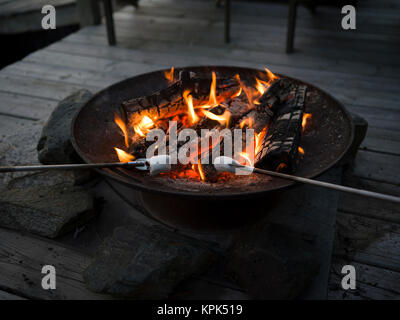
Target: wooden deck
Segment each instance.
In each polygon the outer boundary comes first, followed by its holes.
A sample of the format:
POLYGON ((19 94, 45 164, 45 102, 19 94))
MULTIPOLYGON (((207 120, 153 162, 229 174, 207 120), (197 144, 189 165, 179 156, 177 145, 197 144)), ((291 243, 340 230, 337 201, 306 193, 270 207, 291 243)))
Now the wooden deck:
MULTIPOLYGON (((140 0, 141 7, 136 11, 130 7, 115 13, 118 47, 108 47, 104 25, 87 27, 44 49, 31 54, 21 61, 0 70, 0 139, 27 123, 47 117, 60 99, 81 88, 97 91, 115 82, 137 74, 171 66, 206 65, 235 65, 261 68, 267 66, 273 71, 298 78, 316 85, 330 93, 339 100, 351 111, 364 117, 370 123, 367 136, 359 150, 354 170, 345 177, 344 184, 400 196, 400 59, 400 4, 394 0, 373 1, 361 0, 357 13, 357 30, 345 31, 340 28, 340 8, 319 7, 314 17, 304 8, 299 9, 295 43, 296 53, 289 55, 284 54, 287 17, 287 6, 283 4, 234 1, 232 5, 232 41, 230 45, 223 44, 223 10, 215 8, 214 1, 196 0, 140 0)), ((329 299, 400 299, 400 208, 392 203, 341 194, 337 216, 337 232, 330 281, 329 299), (357 290, 351 293, 340 290, 341 268, 345 264, 353 264, 357 271, 357 290)), ((80 264, 69 270, 77 286, 70 289, 80 297, 88 294, 91 299, 99 296, 83 291, 80 273, 88 259, 71 251, 59 249, 63 255, 73 256, 80 264)), ((0 276, 0 299, 13 297, 14 292, 5 292, 8 280, 0 276)), ((23 298, 49 298, 48 293, 27 291, 23 298)), ((11 243, 16 248, 23 245, 22 236, 12 233, 15 238, 11 243)), ((44 241, 37 238, 37 257, 45 256, 46 252, 40 248, 44 241)), ((0 239, 10 231, 0 230, 0 239)), ((35 267, 40 264, 39 260, 32 263, 35 267)))

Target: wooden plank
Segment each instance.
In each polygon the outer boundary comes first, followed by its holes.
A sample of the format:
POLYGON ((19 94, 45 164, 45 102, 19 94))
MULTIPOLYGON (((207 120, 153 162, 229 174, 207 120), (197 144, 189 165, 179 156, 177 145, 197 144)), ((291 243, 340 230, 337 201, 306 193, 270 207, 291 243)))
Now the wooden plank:
MULTIPOLYGON (((113 60, 142 62, 148 64, 154 64, 156 63, 170 66, 178 62, 181 65, 193 63, 193 59, 187 60, 188 57, 179 52, 174 53, 153 51, 148 51, 136 48, 134 51, 120 47, 112 48, 97 41, 88 42, 83 40, 80 33, 76 33, 59 42, 53 44, 46 48, 47 51, 68 52, 69 54, 96 57, 101 57, 113 60)), ((285 74, 300 78, 306 81, 320 85, 320 83, 330 87, 348 88, 348 82, 351 82, 352 88, 356 88, 369 90, 376 89, 384 92, 388 91, 393 93, 397 92, 399 85, 399 81, 388 78, 376 77, 373 83, 370 77, 356 74, 345 74, 333 71, 316 70, 303 68, 298 65, 290 67, 279 66, 281 72, 285 74)), ((275 71, 274 66, 269 66, 275 71)), ((262 66, 257 64, 258 68, 262 66)))
MULTIPOLYGON (((50 67, 61 67, 59 72, 75 72, 74 77, 78 79, 86 77, 85 71, 89 71, 92 76, 90 79, 94 81, 96 77, 98 82, 102 80, 98 79, 102 76, 106 78, 117 79, 125 78, 125 77, 147 72, 166 67, 160 63, 151 64, 143 63, 140 61, 134 61, 132 58, 123 60, 109 59, 104 54, 97 57, 84 56, 46 50, 44 51, 39 51, 23 60, 24 62, 38 65, 36 70, 40 70, 44 64, 50 67)), ((61 75, 60 80, 67 79, 72 76, 61 75)), ((99 82, 99 85, 104 85, 104 83, 99 82)))
MULTIPOLYGON (((325 46, 328 50, 324 51, 324 56, 335 60, 339 56, 345 60, 351 60, 358 57, 357 61, 370 62, 376 61, 379 54, 383 58, 380 64, 387 65, 393 64, 399 66, 399 62, 395 60, 397 50, 396 43, 400 38, 393 36, 386 37, 382 35, 358 34, 356 38, 353 34, 340 32, 339 28, 326 31, 315 28, 305 30, 296 28, 296 42, 302 54, 319 56, 321 52, 318 46, 325 46)), ((187 35, 197 33, 210 35, 206 40, 214 40, 220 43, 220 35, 223 29, 223 21, 210 21, 209 16, 201 20, 195 19, 190 16, 176 18, 160 17, 156 9, 151 12, 151 16, 143 14, 143 10, 137 11, 133 14, 115 13, 116 25, 120 28, 134 30, 140 28, 144 31, 155 33, 171 34, 182 28, 187 35)), ((247 21, 240 16, 233 19, 232 23, 235 45, 244 46, 267 49, 271 51, 282 53, 282 40, 286 34, 286 26, 271 24, 266 16, 259 24, 254 24, 254 21, 247 21), (269 41, 256 41, 264 38, 269 41), (268 34, 264 33, 267 28, 268 34)))
MULTIPOLYGON (((323 56, 311 56, 298 52, 294 55, 283 55, 279 52, 268 52, 268 47, 261 43, 265 43, 268 41, 262 41, 258 41, 254 40, 250 42, 246 41, 235 45, 235 50, 231 50, 229 54, 230 59, 234 57, 238 54, 245 56, 244 52, 250 47, 252 48, 251 55, 246 59, 254 59, 258 55, 262 55, 264 62, 274 63, 284 60, 286 65, 300 64, 305 67, 310 68, 316 68, 326 70, 334 70, 344 72, 352 72, 372 75, 376 74, 380 75, 389 75, 395 78, 399 76, 400 67, 379 65, 368 62, 349 60, 342 58, 338 59, 326 58, 323 56)), ((160 44, 168 44, 169 48, 178 51, 182 51, 195 48, 187 45, 189 43, 196 43, 196 51, 200 50, 204 54, 214 56, 216 49, 226 49, 223 45, 218 43, 217 40, 207 36, 203 33, 186 33, 166 32, 146 30, 146 28, 141 29, 138 33, 133 32, 132 29, 125 29, 116 24, 116 32, 124 45, 133 39, 142 40, 151 40, 158 48, 160 44), (212 43, 212 48, 202 49, 198 48, 208 46, 212 43)), ((89 27, 79 31, 82 33, 88 33, 92 36, 105 36, 105 31, 101 28, 89 27)), ((212 33, 216 33, 215 29, 212 33)))
MULTIPOLYGON (((0 87, 4 91, 11 93, 30 95, 31 96, 40 98, 44 98, 49 100, 58 101, 64 98, 77 90, 82 89, 82 85, 74 85, 66 83, 61 82, 49 81, 40 79, 16 76, 3 74, 0 71, 0 87)), ((93 92, 97 92, 101 88, 88 85, 86 85, 83 87, 93 92)))
POLYGON ((341 193, 339 201, 339 210, 345 213, 349 213, 361 216, 368 217, 400 224, 400 210, 399 205, 388 201, 377 200, 372 198, 364 197, 343 193, 341 193))
MULTIPOLYGON (((172 65, 177 65, 172 62, 179 60, 182 64, 180 57, 171 58, 169 55, 166 60, 156 56, 153 61, 158 64, 149 66, 138 63, 127 62, 101 58, 92 59, 88 56, 77 56, 59 52, 51 52, 45 51, 38 51, 27 58, 23 61, 45 63, 61 65, 65 68, 81 68, 93 71, 98 70, 104 70, 104 72, 112 72, 118 77, 119 72, 123 73, 121 77, 151 70, 172 65)), ((338 98, 346 103, 354 103, 354 101, 361 104, 369 105, 375 107, 378 100, 381 104, 386 101, 386 106, 398 109, 397 96, 395 93, 369 93, 369 97, 365 90, 361 89, 337 88, 332 88, 328 84, 320 86, 327 89, 338 98)), ((112 48, 110 49, 101 51, 96 47, 91 47, 92 52, 100 51, 100 52, 107 52, 115 59, 120 55, 120 59, 128 59, 129 55, 129 50, 121 51, 113 53, 112 48)), ((151 61, 151 54, 141 53, 141 58, 146 64, 151 61)), ((104 83, 100 80, 93 79, 93 86, 99 81, 98 85, 112 83, 112 80, 104 83)), ((216 59, 208 60, 207 58, 203 63, 216 63, 223 60, 216 59)), ((67 75, 60 76, 60 81, 64 80, 69 81, 68 71, 64 71, 67 75)), ((53 79, 57 79, 57 72, 47 74, 53 79)), ((187 63, 194 63, 195 57, 191 57, 187 63)), ((392 117, 394 123, 399 113, 396 113, 396 117, 392 117)), ((135 56, 132 52, 131 60, 135 56)), ((10 66, 9 69, 18 68, 10 66)), ((98 79, 104 79, 104 77, 98 77, 98 79)), ((222 61, 226 64, 227 60, 222 61)))
POLYGON ((395 155, 383 154, 382 153, 359 150, 355 160, 355 165, 353 173, 355 176, 376 181, 390 183, 399 186, 400 184, 400 157, 395 155))
POLYGON ((399 253, 400 247, 400 224, 360 216, 348 213, 344 213, 339 211, 337 215, 336 228, 336 238, 334 251, 334 255, 340 258, 365 264, 398 272, 400 272, 400 257, 399 253))
POLYGON ((108 299, 109 297, 102 295, 92 293, 86 288, 82 278, 82 274, 84 270, 89 264, 91 259, 86 255, 79 252, 63 246, 55 242, 47 241, 0 228, 0 268, 2 271, 0 274, 0 287, 22 295, 26 297, 37 299, 108 299), (43 290, 41 285, 42 275, 41 270, 44 265, 53 265, 56 269, 56 290, 43 290))
POLYGON ((368 123, 369 128, 373 127, 376 128, 380 128, 393 131, 398 131, 399 129, 398 124, 400 120, 400 108, 396 110, 390 109, 385 108, 383 104, 382 106, 370 107, 362 106, 358 105, 346 104, 346 107, 350 112, 361 115, 368 123))
POLYGON ((328 296, 328 299, 341 300, 367 300, 396 299, 400 299, 400 273, 348 260, 338 259, 335 258, 332 264, 330 282, 330 288, 328 296), (342 277, 345 276, 341 272, 343 266, 348 264, 353 265, 356 270, 356 290, 343 290, 341 286, 342 277))
POLYGON ((20 93, 14 93, 4 92, 0 91, 0 114, 6 114, 35 120, 47 118, 51 111, 53 110, 57 103, 56 101, 52 100, 45 99, 24 95, 20 93))

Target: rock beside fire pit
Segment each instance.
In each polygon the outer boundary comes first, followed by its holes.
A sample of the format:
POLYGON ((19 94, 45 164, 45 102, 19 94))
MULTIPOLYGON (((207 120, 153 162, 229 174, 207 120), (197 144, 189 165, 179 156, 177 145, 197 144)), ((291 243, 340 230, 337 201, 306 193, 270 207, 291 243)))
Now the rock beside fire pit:
POLYGON ((0 225, 8 228, 27 231, 45 237, 54 238, 68 231, 79 224, 85 222, 95 214, 93 197, 81 188, 70 188, 60 185, 48 187, 37 186, 20 189, 16 189, 5 191, 0 194, 0 225))
MULTIPOLYGON (((0 226, 3 227, 26 231, 46 237, 53 238, 85 222, 94 214, 93 208, 94 198, 84 190, 75 186, 88 180, 89 173, 83 170, 55 171, 46 171, 1 173, 0 178, 0 226)), ((41 133, 43 125, 43 121, 31 121, 20 127, 17 133, 12 133, 0 141, 0 166, 39 164, 36 145, 41 133)))
POLYGON ((292 299, 298 297, 301 292, 306 288, 312 278, 316 276, 319 266, 317 255, 318 254, 313 246, 305 241, 300 234, 279 225, 266 223, 259 223, 248 228, 241 232, 230 252, 227 265, 228 271, 243 289, 245 289, 254 299, 292 299))
POLYGON ((43 128, 37 147, 38 154, 40 162, 46 164, 53 164, 74 163, 79 159, 70 141, 70 132, 71 122, 77 110, 78 110, 92 97, 92 93, 87 90, 82 89, 74 93, 60 102, 50 116, 43 128))
POLYGON ((160 227, 150 227, 142 225, 116 228, 112 238, 107 238, 99 249, 94 260, 85 272, 84 277, 88 287, 93 291, 111 294, 117 296, 127 296, 142 299, 147 298, 154 299, 167 298, 177 284, 194 274, 203 272, 208 265, 214 260, 215 254, 203 242, 185 237, 160 227))
MULTIPOLYGON (((27 124, 20 128, 18 132, 5 137, 0 142, 0 165, 3 166, 39 164, 37 152, 35 145, 39 139, 43 125, 42 121, 35 121, 27 124)), ((50 186, 62 184, 72 186, 87 181, 88 177, 88 171, 79 170, 71 171, 60 171, 18 172, 4 173, 0 175, 0 190, 5 189, 24 188, 32 186, 50 186)))

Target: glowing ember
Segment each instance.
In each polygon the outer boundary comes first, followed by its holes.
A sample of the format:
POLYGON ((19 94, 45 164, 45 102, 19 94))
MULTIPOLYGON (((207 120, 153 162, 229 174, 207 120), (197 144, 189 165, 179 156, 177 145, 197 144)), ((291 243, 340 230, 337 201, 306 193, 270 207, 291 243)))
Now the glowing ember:
POLYGON ((128 149, 129 145, 129 140, 127 130, 125 123, 120 117, 117 113, 114 113, 114 120, 115 122, 121 130, 124 136, 125 145, 128 149))
POLYGON ((135 159, 136 158, 132 155, 120 149, 115 147, 116 148, 114 148, 117 154, 118 158, 120 162, 129 162, 135 159))
POLYGON ((303 148, 302 147, 298 147, 298 152, 302 155, 306 154, 305 153, 303 148))
POLYGON ((174 80, 174 67, 171 67, 170 71, 165 71, 164 73, 165 77, 169 82, 173 82, 174 80))
POLYGON ((309 113, 305 113, 303 114, 302 123, 302 130, 304 131, 306 128, 307 124, 312 117, 313 116, 309 113))

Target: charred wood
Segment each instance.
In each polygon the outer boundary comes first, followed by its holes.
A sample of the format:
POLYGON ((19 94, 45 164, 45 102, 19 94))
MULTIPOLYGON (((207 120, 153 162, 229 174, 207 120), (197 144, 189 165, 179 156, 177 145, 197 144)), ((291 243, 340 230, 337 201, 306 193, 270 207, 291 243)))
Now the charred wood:
POLYGON ((271 99, 268 101, 273 101, 273 108, 276 110, 272 121, 262 142, 262 146, 255 159, 255 163, 259 166, 264 166, 272 170, 277 170, 295 173, 297 167, 298 155, 298 148, 300 144, 301 136, 303 110, 307 87, 305 86, 296 86, 290 85, 291 91, 283 94, 285 94, 287 100, 281 100, 284 95, 278 95, 278 99, 271 99))

